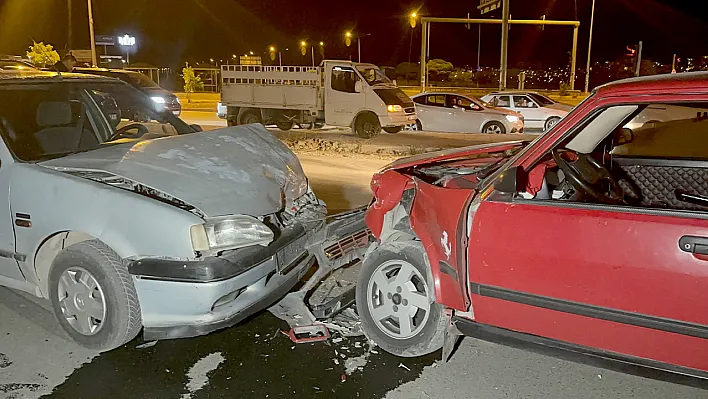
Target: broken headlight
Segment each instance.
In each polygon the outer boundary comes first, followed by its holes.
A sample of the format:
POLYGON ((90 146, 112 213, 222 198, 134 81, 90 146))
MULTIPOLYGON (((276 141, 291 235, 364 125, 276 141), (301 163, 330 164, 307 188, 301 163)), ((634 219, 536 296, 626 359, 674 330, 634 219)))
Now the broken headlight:
POLYGON ((299 198, 308 192, 309 186, 307 179, 301 169, 297 170, 288 165, 284 191, 286 202, 289 203, 299 198))
POLYGON ((222 250, 241 248, 253 245, 261 245, 265 246, 272 242, 274 237, 273 231, 257 219, 249 216, 242 215, 240 216, 229 216, 207 220, 205 224, 193 225, 190 229, 192 244, 195 251, 222 250))

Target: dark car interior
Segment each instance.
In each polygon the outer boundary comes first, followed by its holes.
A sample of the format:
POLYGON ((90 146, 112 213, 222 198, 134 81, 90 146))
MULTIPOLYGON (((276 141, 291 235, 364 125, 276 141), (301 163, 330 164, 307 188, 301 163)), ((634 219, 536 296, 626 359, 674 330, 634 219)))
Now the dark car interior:
POLYGON ((568 148, 573 138, 555 149, 529 171, 525 198, 562 200, 613 205, 625 205, 647 208, 679 210, 708 210, 708 119, 707 115, 708 104, 681 104, 665 107, 663 115, 655 112, 645 112, 647 106, 641 106, 627 118, 589 152, 579 151, 568 148), (646 120, 657 117, 661 120, 646 120))

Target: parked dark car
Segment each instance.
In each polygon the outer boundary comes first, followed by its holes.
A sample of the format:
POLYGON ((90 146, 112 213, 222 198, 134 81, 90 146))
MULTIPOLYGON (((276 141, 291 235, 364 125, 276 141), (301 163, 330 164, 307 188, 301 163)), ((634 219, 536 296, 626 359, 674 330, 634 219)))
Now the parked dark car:
POLYGON ((181 105, 177 97, 172 93, 162 88, 147 76, 141 73, 133 71, 115 69, 97 68, 75 68, 73 72, 97 75, 116 78, 121 80, 129 84, 148 95, 156 104, 160 110, 164 110, 172 112, 176 116, 181 115, 181 105))

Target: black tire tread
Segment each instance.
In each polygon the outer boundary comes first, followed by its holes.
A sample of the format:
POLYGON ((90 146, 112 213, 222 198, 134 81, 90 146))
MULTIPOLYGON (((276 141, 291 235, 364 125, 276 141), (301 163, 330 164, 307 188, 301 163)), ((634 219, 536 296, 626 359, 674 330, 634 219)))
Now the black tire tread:
MULTIPOLYGON (((98 240, 90 240, 74 244, 64 249, 63 253, 68 253, 75 252, 95 260, 102 265, 106 275, 106 278, 121 287, 123 298, 116 298, 119 308, 121 302, 126 304, 124 311, 118 310, 118 313, 128 313, 125 317, 127 321, 124 325, 123 329, 118 330, 107 347, 98 349, 101 351, 107 351, 123 345, 137 336, 142 328, 142 316, 136 290, 126 264, 124 260, 117 255, 109 246, 98 240)), ((61 254, 56 258, 61 259, 61 254)))

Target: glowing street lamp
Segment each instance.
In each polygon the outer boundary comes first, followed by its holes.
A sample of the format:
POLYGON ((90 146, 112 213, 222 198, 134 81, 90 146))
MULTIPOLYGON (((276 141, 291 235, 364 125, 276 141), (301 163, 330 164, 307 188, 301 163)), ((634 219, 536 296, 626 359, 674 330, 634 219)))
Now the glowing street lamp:
POLYGON ((417 12, 411 12, 409 15, 409 21, 411 28, 415 28, 417 23, 417 19, 418 15, 417 12))

